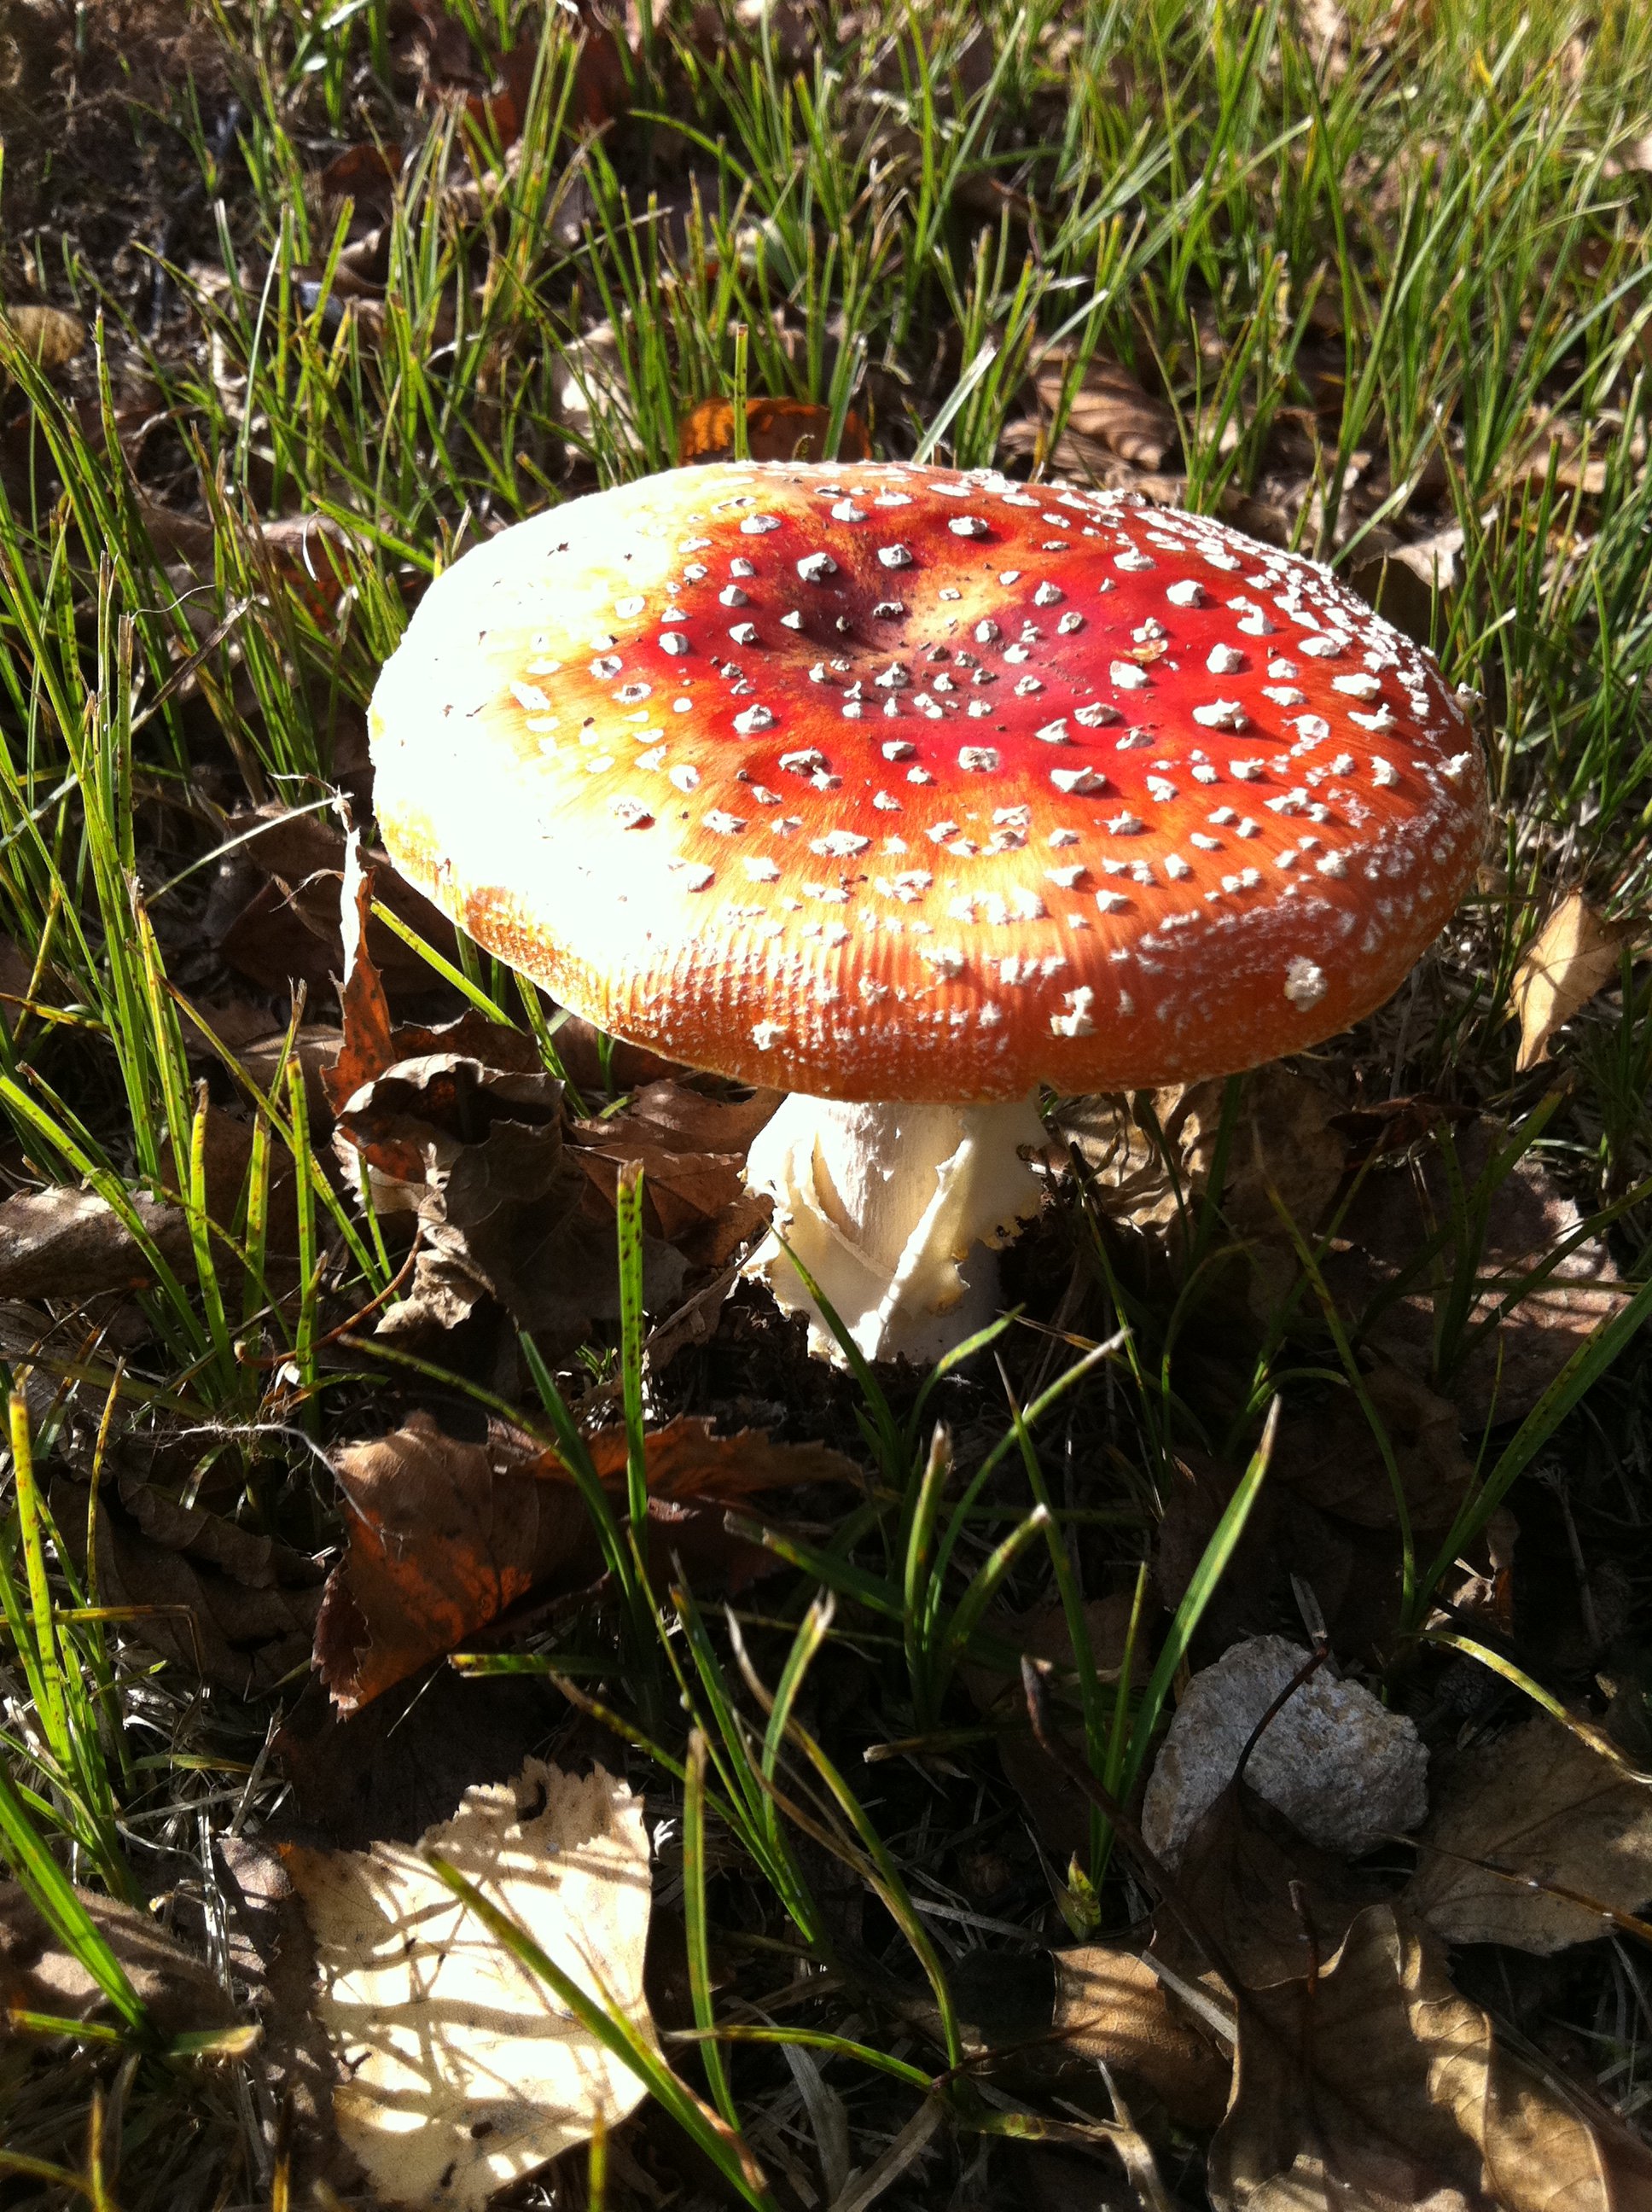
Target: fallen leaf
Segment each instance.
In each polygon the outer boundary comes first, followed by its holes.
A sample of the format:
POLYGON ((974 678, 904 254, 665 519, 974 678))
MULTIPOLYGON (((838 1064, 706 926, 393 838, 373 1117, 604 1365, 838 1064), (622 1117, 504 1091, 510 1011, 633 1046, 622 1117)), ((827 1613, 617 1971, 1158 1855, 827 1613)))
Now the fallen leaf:
MULTIPOLYGON (((416 1412, 399 1431, 334 1455, 347 1510, 347 1554, 330 1576, 316 1626, 315 1663, 341 1711, 354 1712, 391 1686, 477 1633, 531 1589, 571 1591, 593 1582, 604 1570, 598 1538, 586 1506, 559 1457, 498 1426, 482 1444, 447 1437, 427 1414, 416 1412)), ((852 1464, 823 1446, 773 1444, 760 1430, 718 1439, 705 1422, 680 1417, 647 1437, 651 1551, 665 1573, 679 1554, 692 1581, 736 1588, 776 1565, 773 1553, 726 1530, 724 1512, 764 1492, 855 1479, 852 1464)), ((594 1435, 587 1444, 598 1474, 616 1502, 623 1497, 626 1451, 623 1430, 594 1435)))
POLYGON ((342 1029, 338 1057, 323 1076, 323 1085, 335 1111, 343 1109, 356 1092, 386 1072, 400 1055, 392 1040, 392 1015, 379 968, 367 945, 375 872, 362 864, 360 832, 352 829, 346 836, 340 904, 340 935, 343 966, 339 989, 342 1029))
POLYGON ((301 1022, 288 1045, 288 1024, 274 1021, 267 1006, 246 1000, 199 1000, 181 1007, 185 1048, 193 1066, 226 1065, 240 1071, 267 1096, 284 1060, 295 1061, 302 1077, 313 1133, 330 1128, 333 1113, 324 1080, 324 1071, 336 1065, 343 1043, 342 1030, 326 1023, 301 1022))
MULTIPOLYGON (((541 1676, 465 1674, 444 1666, 406 1680, 355 1714, 342 1714, 313 1671, 282 1717, 272 1746, 272 1759, 292 1788, 295 1812, 303 1821, 293 1838, 361 1850, 387 1838, 410 1844, 433 1823, 446 1817, 472 1784, 505 1783, 519 1770, 525 1746, 556 1738, 566 1757, 583 1758, 580 1731, 567 1732, 567 1701, 541 1676)), ((586 1732, 589 1755, 602 1756, 610 1744, 592 1723, 586 1732)))
POLYGON ((639 1161, 644 1170, 645 1224, 655 1235, 679 1249, 693 1267, 716 1269, 769 1224, 769 1205, 746 1188, 744 1170, 750 1144, 781 1103, 781 1093, 764 1090, 735 1100, 714 1098, 675 1081, 663 1080, 643 1088, 622 1113, 574 1124, 568 1135, 579 1165, 612 1207, 623 1166, 639 1161))
POLYGON ((1511 992, 1513 1010, 1521 1023, 1521 1041, 1515 1065, 1522 1073, 1548 1060, 1553 1035, 1618 974, 1625 930, 1606 921, 1580 891, 1573 890, 1554 909, 1525 952, 1516 969, 1511 992))
MULTIPOLYGON (((1202 1814, 1185 1844, 1177 1874, 1179 1900, 1201 1931, 1217 1945, 1246 1990, 1307 1974, 1340 1945, 1357 1915, 1383 1895, 1380 1884, 1314 1845, 1244 1780, 1237 1778, 1202 1814)), ((1208 1979, 1212 1960, 1176 1915, 1162 1905, 1156 1916, 1152 1952, 1188 1980, 1208 1979)))
MULTIPOLYGON (((136 1908, 88 1891, 76 1890, 81 1905, 123 1967, 157 2032, 167 2037, 231 2026, 237 2015, 212 1969, 136 1908)), ((0 1883, 0 2018, 15 2011, 31 2011, 83 2022, 109 2021, 110 2006, 90 1972, 61 1945, 20 1883, 0 1883)))
MULTIPOLYGON (((438 1029, 395 1024, 366 933, 374 884, 352 836, 343 868, 342 1046, 321 1080, 338 1115, 333 1148, 353 1180, 365 1164, 378 1213, 416 1215, 422 1236, 410 1287, 377 1324, 388 1335, 459 1325, 489 1295, 525 1329, 576 1342, 594 1319, 612 1318, 619 1308, 611 1224, 621 1168, 639 1161, 645 1171, 644 1300, 656 1313, 680 1290, 688 1265, 714 1268, 767 1224, 767 1207, 745 1190, 743 1167, 751 1139, 779 1103, 773 1092, 718 1100, 665 1079, 647 1085, 622 1113, 568 1125, 562 1084, 545 1071, 532 1037, 473 1013, 438 1029)), ((616 1047, 610 1067, 619 1079, 643 1077, 666 1064, 630 1048, 616 1047)), ((564 1022, 556 1031, 556 1044, 595 1062, 595 1033, 564 1022)))
POLYGON ((1619 2124, 1501 2047, 1488 2016, 1452 1989, 1431 1938, 1379 1904, 1359 1915, 1338 1954, 1315 1975, 1250 1993, 1241 2013, 1232 2103, 1211 2145, 1206 2182, 1215 2212, 1631 2212, 1652 2191, 1652 2155, 1619 2124))
MULTIPOLYGON (((131 1609, 128 1632, 167 1658, 244 1697, 268 1692, 307 1663, 321 1596, 322 1571, 310 1557, 197 1505, 186 1505, 122 1466, 116 1481, 100 1484, 95 1510, 94 1537, 100 1599, 105 1605, 131 1609)), ((65 1475, 55 1475, 48 1498, 58 1528, 78 1566, 85 1566, 86 1489, 65 1475)))
POLYGON ((1118 2077, 1127 2100, 1140 2088, 1149 2092, 1181 2127, 1210 2128, 1219 2120, 1228 2100, 1231 2068, 1225 2054, 1172 2011, 1163 1983, 1139 1954, 1121 1946, 1099 1944, 1055 1952, 1057 1989, 1053 2032, 1074 2055, 1102 2062, 1118 2077))
MULTIPOLYGON (((1414 1273, 1417 1254, 1453 1217, 1446 1164, 1437 1143, 1411 1161, 1369 1172, 1342 1218, 1340 1237, 1321 1261, 1324 1279, 1350 1327, 1364 1322, 1364 1343, 1455 1403, 1466 1434, 1476 1437, 1493 1415, 1500 1424, 1524 1419, 1584 1337, 1620 1310, 1629 1296, 1603 1238, 1573 1241, 1582 1217, 1543 1162, 1527 1152, 1485 1194, 1483 1241, 1460 1260, 1450 1235, 1433 1269, 1414 1273), (1436 1374, 1436 1273, 1447 1300, 1460 1265, 1473 1267, 1479 1286, 1465 1326, 1485 1321, 1511 1292, 1517 1300, 1444 1378, 1436 1374), (1573 1247, 1522 1295, 1521 1286, 1564 1243, 1573 1247), (1409 1270, 1407 1286, 1396 1297, 1392 1287, 1409 1270)), ((1474 1122, 1455 1139, 1462 1185, 1473 1192, 1508 1133, 1487 1120, 1474 1122)))
MULTIPOLYGON (((305 981, 313 996, 329 996, 343 968, 340 899, 347 842, 343 831, 313 811, 290 810, 274 805, 235 813, 224 821, 225 837, 239 841, 236 854, 270 878, 224 932, 219 949, 224 960, 263 989, 282 996, 295 978, 305 981)), ((393 870, 374 878, 374 896, 434 951, 451 961, 458 957, 454 928, 445 916, 393 870)), ((375 916, 368 921, 366 942, 389 995, 428 998, 436 983, 428 963, 375 916)))
POLYGON ((427 1860, 437 1853, 525 1931, 584 1991, 654 2045, 642 1979, 651 1904, 649 1850, 641 1798, 600 1767, 582 1778, 530 1758, 513 1783, 469 1789, 453 1818, 428 1830, 416 1846, 379 1841, 367 1853, 328 1853, 290 1846, 283 1855, 315 1938, 320 1990, 316 2009, 334 2045, 343 2076, 332 2096, 338 2130, 383 2199, 448 2212, 478 2212, 495 2191, 627 2117, 646 2094, 639 2075, 610 2054, 440 1881, 427 1860))
POLYGON ((0 308, 0 325, 17 348, 43 369, 52 372, 66 367, 86 345, 88 332, 81 317, 54 307, 25 304, 0 308))
MULTIPOLYGON (((748 457, 756 461, 812 461, 828 458, 823 452, 831 418, 830 409, 793 398, 749 398, 745 401, 748 457)), ((721 398, 701 401, 683 417, 678 432, 678 465, 732 459, 734 451, 733 403, 721 398)), ((851 410, 845 417, 835 459, 848 461, 869 459, 872 450, 860 417, 851 410)))
MULTIPOLYGON (((552 42, 572 37, 582 41, 574 73, 567 119, 574 128, 600 131, 624 114, 630 100, 628 52, 614 26, 586 0, 563 0, 562 8, 548 18, 547 36, 552 42)), ((525 125, 539 52, 538 42, 519 40, 502 58, 494 89, 486 94, 469 94, 463 104, 477 154, 488 159, 495 149, 507 154, 518 143, 525 125)), ((553 54, 548 64, 554 71, 558 61, 553 54)))
POLYGON ((1607 1931, 1600 1914, 1529 1883, 1547 1882, 1620 1911, 1637 1913, 1652 1896, 1652 1788, 1635 1783, 1558 1722, 1546 1715, 1534 1717, 1497 1740, 1454 1754, 1430 1820, 1418 1838, 1424 1855, 1405 1894, 1406 1904, 1448 1942, 1501 1942, 1541 1954, 1598 1938, 1607 1931))
MULTIPOLYGON (((60 1187, 18 1194, 0 1201, 0 1298, 79 1300, 107 1291, 139 1286, 154 1280, 154 1269, 141 1242, 106 1200, 88 1191, 60 1187)), ((182 1209, 139 1194, 129 1194, 130 1204, 150 1244, 169 1267, 190 1267, 191 1250, 188 1221, 182 1209)))
MULTIPOLYGON (((1180 434, 1175 412, 1165 401, 1150 395, 1123 362, 1096 352, 1084 361, 1065 424, 1065 437, 1082 447, 1085 444, 1101 445, 1133 467, 1157 471, 1167 456, 1180 451, 1180 434)), ((1078 356, 1060 349, 1044 355, 1034 377, 1035 390, 1046 420, 1053 418, 1078 356)))
MULTIPOLYGON (((1222 1123, 1225 1084, 1221 1080, 1162 1088, 1142 1099, 1103 1096, 1072 1102, 1059 1113, 1054 1127, 1061 1138, 1077 1146, 1090 1170, 1092 1188, 1110 1216, 1140 1231, 1163 1234, 1176 1228, 1191 1198, 1207 1190, 1222 1123), (1147 1105, 1160 1134, 1153 1133, 1147 1105)), ((1230 1136, 1222 1206, 1234 1230, 1248 1239, 1285 1239, 1288 1235, 1272 1201, 1276 1194, 1292 1222, 1307 1235, 1322 1218, 1346 1170, 1346 1146, 1335 1128, 1338 1104, 1323 1089, 1291 1069, 1274 1063, 1247 1076, 1230 1136)))
MULTIPOLYGON (((313 2188, 318 2179, 347 2191, 355 2182, 354 2166, 339 2142, 332 2112, 334 2063, 330 2045, 311 2008, 316 1963, 311 1931, 278 1850, 265 1833, 254 1837, 232 1830, 215 1837, 215 1856, 228 1968, 263 2030, 255 2061, 260 2089, 283 2116, 292 2162, 292 2203, 325 2202, 313 2188)), ((206 1899, 201 1899, 203 1936, 207 1936, 206 1899)), ((210 1937, 222 1941, 216 1926, 210 1937)))
MULTIPOLYGON (((1421 538, 1400 543, 1387 558, 1404 567, 1426 588, 1430 602, 1455 590, 1461 580, 1465 532, 1461 525, 1450 525, 1421 538)), ((1430 642, 1425 636, 1420 642, 1430 642)))
POLYGON ((366 141, 345 148, 326 162, 316 179, 316 191, 325 201, 354 200, 359 206, 377 208, 387 211, 393 202, 395 187, 405 166, 405 150, 366 141))
POLYGON ((15 1034, 20 1023, 35 1006, 49 1001, 51 970, 47 969, 37 980, 35 963, 10 936, 0 931, 0 1022, 9 1035, 15 1034), (31 1000, 31 988, 36 989, 38 995, 31 1000))
MULTIPOLYGON (((1312 1404, 1291 1403, 1279 1423, 1271 1479, 1326 1512, 1370 1529, 1396 1528, 1400 1516, 1395 1491, 1376 1432, 1352 1386, 1343 1382, 1312 1404)), ((1464 1450, 1457 1408, 1392 1363, 1377 1362, 1360 1376, 1361 1386, 1392 1453, 1407 1513, 1415 1528, 1433 1529, 1450 1526, 1473 1482, 1474 1466, 1464 1450)))
MULTIPOLYGON (((1019 1797, 1054 1863, 1064 1869, 1074 1854, 1087 1856, 1090 1827, 1090 1802, 1065 1771, 1037 1743, 1029 1724, 1017 1665, 1005 1668, 973 1658, 959 1668, 959 1680, 977 1711, 996 1725, 999 1759, 1005 1777, 1019 1797)), ((1067 1742, 1082 1753, 1083 1730, 1075 1657, 1063 1607, 1043 1605, 1019 1616, 1000 1610, 982 1625, 1011 1650, 1051 1662, 1054 1671, 1047 1680, 1053 1719, 1067 1742)), ((1131 1592, 1118 1591, 1084 1604, 1091 1660, 1102 1684, 1116 1684, 1121 1670, 1133 1601, 1131 1592)), ((1144 1680, 1151 1631, 1145 1627, 1137 1649, 1135 1674, 1144 1680)))

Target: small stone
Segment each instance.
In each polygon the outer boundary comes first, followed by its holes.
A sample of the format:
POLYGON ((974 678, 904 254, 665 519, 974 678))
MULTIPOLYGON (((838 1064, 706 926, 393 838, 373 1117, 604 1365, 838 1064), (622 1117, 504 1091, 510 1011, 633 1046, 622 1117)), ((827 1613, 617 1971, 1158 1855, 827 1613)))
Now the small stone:
MULTIPOLYGON (((1361 1685, 1337 1678, 1324 1666, 1290 1697, 1262 1735, 1246 1767, 1245 1781, 1320 1849, 1352 1857, 1371 1850, 1388 1834, 1415 1829, 1427 1813, 1427 1753, 1409 1718, 1392 1713, 1361 1685)), ((1173 1867, 1179 1863, 1199 1820, 1231 1783, 1252 1730, 1311 1655, 1280 1637, 1266 1635, 1234 1644, 1216 1664, 1197 1674, 1178 1707, 1145 1794, 1141 1831, 1151 1849, 1173 1867)))

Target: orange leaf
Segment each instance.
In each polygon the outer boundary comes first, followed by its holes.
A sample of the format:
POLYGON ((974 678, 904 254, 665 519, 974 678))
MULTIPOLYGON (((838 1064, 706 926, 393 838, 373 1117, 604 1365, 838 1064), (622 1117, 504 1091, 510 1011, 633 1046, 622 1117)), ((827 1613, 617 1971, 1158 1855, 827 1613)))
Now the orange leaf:
MULTIPOLYGON (((830 421, 830 410, 811 403, 792 399, 750 398, 745 402, 748 455, 754 460, 811 461, 826 458, 823 448, 830 421)), ((683 417, 679 428, 678 465, 730 459, 733 455, 734 412, 731 401, 719 398, 700 402, 683 417)), ((859 416, 851 410, 846 416, 835 458, 847 460, 870 459, 871 447, 859 416)))
MULTIPOLYGON (((392 1434, 344 1448, 334 1458, 347 1513, 346 1554, 330 1576, 316 1626, 314 1662, 340 1711, 348 1714, 477 1633, 531 1589, 565 1594, 595 1581, 603 1569, 599 1543, 583 1502, 560 1458, 501 1426, 482 1444, 448 1437, 426 1413, 416 1413, 392 1434)), ((662 1574, 681 1556, 693 1581, 736 1588, 778 1565, 773 1554, 726 1528, 723 1510, 762 1492, 857 1478, 852 1463, 822 1446, 774 1444, 760 1430, 716 1438, 707 1422, 681 1416, 647 1439, 652 1550, 662 1574)), ((607 1430, 590 1439, 591 1455, 604 1486, 617 1499, 625 1485, 626 1442, 623 1430, 607 1430)))

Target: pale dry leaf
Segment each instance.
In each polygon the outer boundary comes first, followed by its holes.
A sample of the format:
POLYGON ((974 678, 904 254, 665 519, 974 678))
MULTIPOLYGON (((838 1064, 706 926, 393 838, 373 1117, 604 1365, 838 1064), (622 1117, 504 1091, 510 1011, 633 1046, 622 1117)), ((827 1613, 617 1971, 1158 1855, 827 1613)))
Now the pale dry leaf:
POLYGON ((0 309, 0 320, 18 348, 44 370, 58 370, 66 366, 86 346, 88 331, 81 317, 54 307, 27 304, 0 309))
POLYGON ((1140 1955, 1119 1945, 1096 1944, 1054 1953, 1057 1980, 1053 2032, 1071 2053, 1102 2061, 1118 2077, 1127 2097, 1142 2088, 1152 2094, 1181 2126, 1210 2127, 1219 2118, 1227 2100, 1230 2068, 1226 2055, 1173 2012, 1163 1982, 1140 1955))
MULTIPOLYGON (((76 1893, 84 1911, 125 1971, 156 2031, 164 2037, 224 2028, 234 2023, 235 2010, 207 1962, 186 1950, 146 1912, 82 1889, 76 1893)), ((21 1884, 0 1882, 0 2017, 15 2011, 30 2011, 82 2021, 110 2020, 112 2008, 92 1973, 57 1940, 21 1884)))
POLYGON ((425 1855, 438 1853, 513 1920, 595 2001, 654 2041, 642 1980, 651 1899, 648 1845, 641 1798, 599 1766, 581 1778, 531 1758, 513 1782, 468 1789, 454 1817, 427 1831, 415 1847, 380 1841, 363 1854, 288 1849, 284 1856, 314 1936, 321 1991, 316 2008, 340 2063, 333 2108, 342 2137, 385 2201, 452 2212, 477 2212, 500 2189, 629 2115, 646 2094, 639 2076, 601 2045, 437 1877, 425 1855))
POLYGON ((1588 2111, 1546 2075, 1498 2045, 1490 2018, 1452 1988, 1433 1939, 1382 1904, 1359 1915, 1339 1953, 1313 1978, 1252 1993, 1241 2015, 1232 2104, 1212 2144, 1206 2181, 1214 2212, 1627 2212, 1650 2201, 1652 2154, 1605 2112, 1588 2111))
POLYGON ((1515 1067, 1522 1073, 1546 1060, 1554 1034, 1609 981, 1618 969, 1620 933, 1606 923, 1578 890, 1566 896, 1547 920, 1518 965, 1512 987, 1513 1010, 1521 1022, 1521 1037, 1515 1067))
MULTIPOLYGON (((1180 444, 1176 415, 1165 401, 1149 393, 1123 363, 1098 353, 1084 362, 1066 419, 1066 432, 1081 441, 1098 442, 1133 466, 1156 471, 1180 444)), ((1034 378, 1037 398, 1046 413, 1053 416, 1060 401, 1075 357, 1063 350, 1046 355, 1034 378)))
MULTIPOLYGON (((154 1278, 149 1256, 127 1224, 102 1197, 88 1191, 62 1186, 14 1194, 0 1202, 0 1297, 30 1300, 49 1297, 75 1299, 146 1284, 154 1278)), ((152 1248, 169 1267, 186 1266, 190 1256, 189 1219, 182 1209, 134 1192, 129 1202, 152 1248)))
POLYGON ((1456 1755, 1422 1836, 1423 1856, 1406 1893, 1407 1904, 1449 1942, 1501 1942, 1546 1954, 1606 1932, 1600 1915, 1548 1890, 1529 1887, 1532 1878, 1631 1914, 1652 1898, 1652 1789, 1635 1783, 1558 1722, 1540 1714, 1498 1740, 1456 1755))

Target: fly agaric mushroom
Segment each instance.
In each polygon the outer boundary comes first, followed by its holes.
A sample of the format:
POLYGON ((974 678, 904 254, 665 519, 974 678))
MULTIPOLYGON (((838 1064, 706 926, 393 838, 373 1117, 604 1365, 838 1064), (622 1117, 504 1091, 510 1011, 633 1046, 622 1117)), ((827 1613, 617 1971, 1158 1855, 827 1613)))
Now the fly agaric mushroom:
MULTIPOLYGON (((1038 1206, 1036 1090, 1118 1091, 1227 1074, 1317 1042, 1384 1001, 1450 915, 1475 868, 1487 823, 1484 768, 1467 718, 1429 657, 1321 569, 1207 519, 1121 496, 914 465, 732 464, 675 471, 550 510, 467 554, 429 590, 374 695, 377 817, 396 863, 478 941, 602 1028, 706 1069, 793 1093, 753 1146, 749 1179, 775 1199, 775 1224, 869 1355, 933 1358, 981 1323, 996 1299, 992 1249, 1038 1206)), ((784 1306, 811 1312, 815 1349, 834 1348, 777 1237, 753 1261, 784 1306)))

